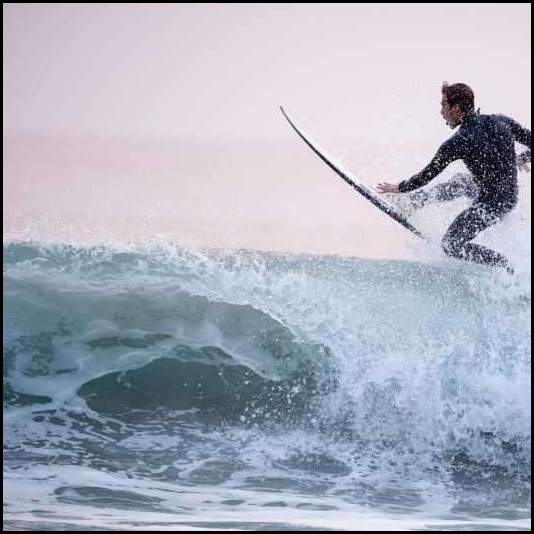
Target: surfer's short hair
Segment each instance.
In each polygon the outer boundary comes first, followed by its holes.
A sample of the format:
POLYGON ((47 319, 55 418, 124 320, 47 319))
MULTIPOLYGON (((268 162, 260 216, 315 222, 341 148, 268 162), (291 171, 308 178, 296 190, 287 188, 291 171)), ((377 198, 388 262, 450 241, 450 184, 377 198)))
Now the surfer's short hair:
POLYGON ((468 113, 473 111, 475 107, 474 96, 474 92, 468 85, 461 83, 448 84, 448 82, 443 82, 442 87, 442 93, 446 98, 449 105, 450 106, 458 105, 461 111, 465 113, 468 113))

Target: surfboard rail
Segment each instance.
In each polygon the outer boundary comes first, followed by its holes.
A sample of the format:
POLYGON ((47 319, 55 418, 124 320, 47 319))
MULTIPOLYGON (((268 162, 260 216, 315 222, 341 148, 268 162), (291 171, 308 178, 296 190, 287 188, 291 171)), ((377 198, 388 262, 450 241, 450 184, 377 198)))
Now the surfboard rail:
POLYGON ((422 239, 426 239, 405 217, 392 206, 378 197, 376 192, 353 176, 350 172, 345 169, 330 156, 325 153, 319 146, 296 125, 288 115, 281 105, 280 110, 287 121, 294 130, 301 138, 320 158, 324 162, 339 176, 354 189, 378 208, 418 237, 422 239))

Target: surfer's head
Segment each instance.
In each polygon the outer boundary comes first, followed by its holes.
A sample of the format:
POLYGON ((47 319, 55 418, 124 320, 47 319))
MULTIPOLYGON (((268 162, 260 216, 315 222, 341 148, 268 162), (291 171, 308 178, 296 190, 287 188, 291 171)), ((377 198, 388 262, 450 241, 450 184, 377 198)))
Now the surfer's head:
POLYGON ((449 84, 445 81, 442 86, 441 113, 446 122, 451 128, 455 128, 461 124, 465 115, 473 113, 474 109, 474 94, 472 90, 468 85, 461 83, 449 84))

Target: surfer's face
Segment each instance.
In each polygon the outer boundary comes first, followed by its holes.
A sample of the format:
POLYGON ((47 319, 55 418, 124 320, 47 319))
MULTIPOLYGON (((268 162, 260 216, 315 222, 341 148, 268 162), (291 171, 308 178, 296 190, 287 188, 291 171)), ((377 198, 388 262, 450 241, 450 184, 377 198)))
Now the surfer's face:
POLYGON ((441 114, 442 116, 450 127, 453 128, 457 127, 461 123, 463 115, 458 105, 450 106, 445 96, 446 95, 442 95, 441 106, 441 114))

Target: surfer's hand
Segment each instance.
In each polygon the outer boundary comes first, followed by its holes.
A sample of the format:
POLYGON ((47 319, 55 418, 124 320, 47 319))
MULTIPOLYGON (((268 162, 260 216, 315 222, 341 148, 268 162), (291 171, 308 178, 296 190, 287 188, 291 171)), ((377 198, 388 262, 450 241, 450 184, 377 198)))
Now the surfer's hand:
POLYGON ((382 183, 377 184, 376 188, 379 193, 399 193, 399 191, 398 184, 394 184, 386 182, 382 182, 382 183))
POLYGON ((530 171, 529 161, 518 161, 517 166, 519 171, 531 172, 530 171))
POLYGON ((517 164, 518 170, 523 171, 530 172, 530 169, 529 164, 531 160, 531 155, 530 151, 529 151, 521 153, 517 157, 517 164))

